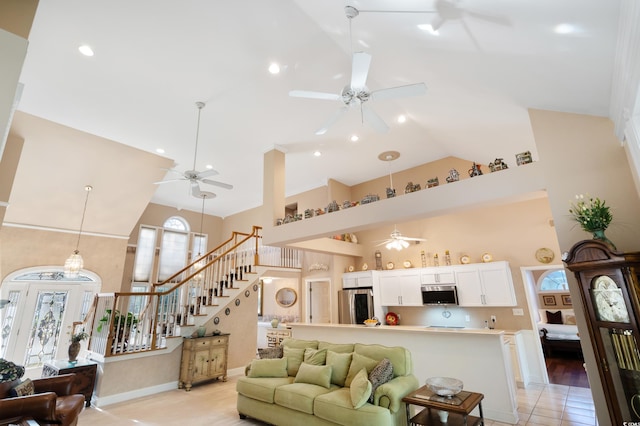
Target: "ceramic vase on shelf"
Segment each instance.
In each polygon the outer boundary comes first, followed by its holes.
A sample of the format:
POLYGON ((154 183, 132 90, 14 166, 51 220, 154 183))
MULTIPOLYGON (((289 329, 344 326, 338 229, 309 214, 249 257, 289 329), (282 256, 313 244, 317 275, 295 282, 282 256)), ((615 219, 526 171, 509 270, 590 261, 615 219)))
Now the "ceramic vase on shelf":
POLYGON ((80 351, 81 347, 80 342, 74 342, 69 345, 68 349, 69 363, 73 363, 77 362, 77 357, 80 351))
POLYGON ((615 251, 617 251, 617 249, 614 243, 607 238, 605 234, 605 229, 598 229, 592 231, 593 237, 594 240, 598 240, 602 241, 607 244, 615 251))
POLYGON ((272 328, 278 328, 279 322, 280 321, 276 318, 275 318, 271 320, 271 324, 272 328))
POLYGON ((200 337, 204 337, 206 333, 206 327, 203 325, 202 325, 197 328, 197 336, 200 337))

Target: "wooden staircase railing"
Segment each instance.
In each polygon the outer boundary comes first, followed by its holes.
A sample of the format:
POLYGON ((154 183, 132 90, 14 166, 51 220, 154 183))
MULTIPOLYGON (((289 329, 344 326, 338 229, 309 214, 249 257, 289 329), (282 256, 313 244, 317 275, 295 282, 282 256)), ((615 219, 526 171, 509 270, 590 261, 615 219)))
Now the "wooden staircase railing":
POLYGON ((300 250, 262 246, 260 233, 261 227, 254 226, 250 233, 233 232, 230 238, 207 253, 199 257, 163 282, 154 284, 151 292, 123 292, 97 294, 91 309, 82 322, 74 323, 74 333, 83 330, 90 334, 88 349, 94 353, 107 357, 111 356, 151 351, 167 347, 167 338, 180 337, 184 330, 191 334, 190 327, 202 324, 223 305, 231 293, 239 290, 237 284, 246 281, 249 274, 255 274, 257 266, 269 266, 283 268, 301 268, 302 254, 300 250))

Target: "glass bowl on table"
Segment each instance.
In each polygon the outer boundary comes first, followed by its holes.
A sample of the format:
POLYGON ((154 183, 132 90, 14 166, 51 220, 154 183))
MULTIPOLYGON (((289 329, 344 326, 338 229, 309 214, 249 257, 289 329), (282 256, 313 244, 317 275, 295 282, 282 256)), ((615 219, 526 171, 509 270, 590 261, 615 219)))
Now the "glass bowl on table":
POLYGON ((429 389, 436 394, 443 397, 452 397, 456 395, 462 391, 463 387, 463 382, 457 379, 448 377, 431 377, 426 380, 426 384, 429 389))

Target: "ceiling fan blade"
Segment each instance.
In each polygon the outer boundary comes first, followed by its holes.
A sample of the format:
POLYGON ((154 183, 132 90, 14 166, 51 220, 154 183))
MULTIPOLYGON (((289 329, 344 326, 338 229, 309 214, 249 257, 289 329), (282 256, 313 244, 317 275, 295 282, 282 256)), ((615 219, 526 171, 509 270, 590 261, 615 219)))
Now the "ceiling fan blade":
POLYGON ((200 179, 206 177, 218 175, 218 171, 217 171, 213 169, 210 169, 200 172, 197 173, 198 179, 200 179))
POLYGON ((348 110, 348 106, 344 106, 336 111, 315 133, 317 135, 321 135, 325 134, 332 125, 348 110))
POLYGON ((404 237, 398 237, 398 239, 401 239, 407 241, 427 241, 426 239, 422 238, 404 237))
POLYGON ((445 19, 439 16, 438 16, 432 20, 431 25, 432 29, 434 32, 439 30, 440 27, 445 23, 445 19))
POLYGON ((407 97, 423 95, 427 92, 427 88, 425 83, 417 83, 413 84, 378 90, 371 92, 371 99, 379 100, 380 99, 390 99, 402 97, 407 97))
POLYGON ((323 92, 319 92, 300 90, 293 90, 289 92, 289 96, 294 97, 307 98, 311 99, 334 100, 341 100, 341 94, 335 94, 323 92))
POLYGON ((371 55, 367 53, 363 52, 357 52, 353 54, 352 69, 351 88, 363 88, 365 87, 371 61, 371 55))
POLYGON ((381 133, 385 133, 389 131, 389 127, 388 126, 377 113, 376 113, 364 102, 361 107, 362 107, 362 111, 363 119, 366 123, 370 124, 377 132, 381 133))
POLYGON ((232 185, 220 182, 207 179, 202 179, 201 182, 207 184, 219 187, 226 189, 233 189, 233 187, 232 185))
POLYGON ((480 45, 468 26, 464 20, 461 20, 463 28, 473 43, 477 50, 482 52, 482 49, 480 45))
POLYGON ((381 243, 376 245, 376 247, 385 245, 392 241, 393 240, 386 240, 381 243))
POLYGON ((492 23, 505 26, 511 26, 512 24, 510 19, 505 16, 494 15, 490 15, 478 12, 470 11, 465 11, 469 16, 483 20, 492 23))
POLYGON ((154 184, 161 184, 175 182, 182 181, 186 179, 184 178, 181 178, 177 179, 172 179, 160 181, 154 182, 154 184))

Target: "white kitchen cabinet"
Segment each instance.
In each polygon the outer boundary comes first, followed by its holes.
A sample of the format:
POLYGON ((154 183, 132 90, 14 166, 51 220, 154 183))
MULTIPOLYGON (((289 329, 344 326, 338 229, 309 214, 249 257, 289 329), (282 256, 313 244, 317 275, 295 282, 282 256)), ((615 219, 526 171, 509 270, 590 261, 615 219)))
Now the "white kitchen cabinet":
POLYGON ((343 288, 350 288, 373 287, 373 271, 360 271, 356 272, 344 273, 342 277, 343 283, 343 288))
POLYGON ((406 270, 390 271, 380 274, 379 279, 380 304, 383 306, 423 306, 422 299, 420 273, 418 269, 406 270))
POLYGON ((424 268, 420 269, 421 281, 422 284, 455 284, 455 272, 453 268, 449 267, 431 267, 429 268, 424 268))
POLYGON ((459 302, 459 306, 516 306, 516 299, 511 274, 508 262, 504 261, 499 261, 482 264, 464 265, 456 268, 456 280, 459 302))

